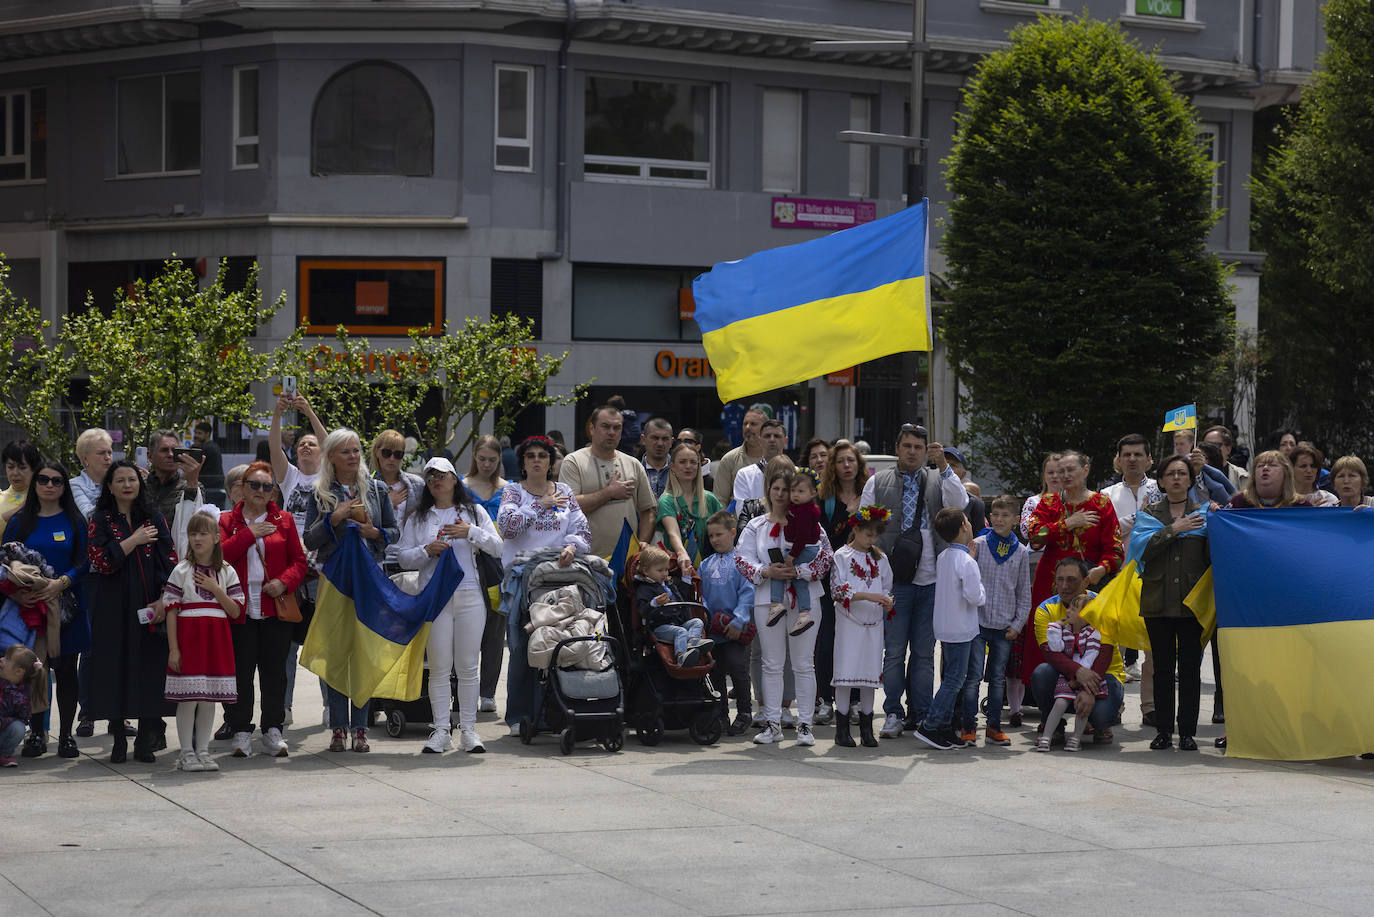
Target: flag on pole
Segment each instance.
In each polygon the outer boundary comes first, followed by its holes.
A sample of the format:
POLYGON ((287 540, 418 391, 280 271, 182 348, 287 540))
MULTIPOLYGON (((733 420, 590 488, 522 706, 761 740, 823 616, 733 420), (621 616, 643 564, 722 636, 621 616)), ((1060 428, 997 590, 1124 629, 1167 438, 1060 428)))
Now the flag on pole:
POLYGON ((1185 405, 1168 412, 1165 416, 1162 432, 1170 432, 1197 428, 1197 408, 1195 403, 1185 405))
POLYGON ((926 262, 928 235, 928 200, 888 217, 803 243, 760 252, 741 260, 721 263, 694 279, 695 314, 709 359, 717 375, 719 397, 726 402, 817 377, 893 353, 932 349, 926 262))
POLYGON ((622 530, 611 556, 607 559, 616 583, 620 583, 623 579, 629 560, 639 553, 641 547, 636 535, 627 520, 622 522, 622 530))

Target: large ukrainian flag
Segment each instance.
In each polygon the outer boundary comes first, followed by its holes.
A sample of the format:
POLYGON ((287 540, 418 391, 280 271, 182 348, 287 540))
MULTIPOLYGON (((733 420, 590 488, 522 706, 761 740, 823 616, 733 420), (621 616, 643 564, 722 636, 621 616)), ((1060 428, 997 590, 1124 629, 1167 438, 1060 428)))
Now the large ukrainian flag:
POLYGON ((364 706, 374 696, 412 701, 420 696, 428 631, 455 591, 464 574, 452 550, 444 552, 430 581, 418 595, 409 595, 400 590, 382 571, 363 544, 355 524, 350 524, 339 546, 321 570, 315 613, 300 654, 300 662, 333 688, 349 696, 354 706, 364 706))
POLYGON ((926 268, 928 200, 888 217, 800 244, 760 252, 741 260, 718 264, 693 282, 696 318, 711 365, 716 372, 719 397, 726 402, 813 378, 896 352, 931 350, 926 268))
POLYGON ((1211 515, 1209 524, 1228 736, 1227 755, 1280 760, 1315 760, 1374 751, 1374 680, 1369 677, 1374 638, 1374 511, 1333 508, 1287 508, 1228 511, 1211 515))

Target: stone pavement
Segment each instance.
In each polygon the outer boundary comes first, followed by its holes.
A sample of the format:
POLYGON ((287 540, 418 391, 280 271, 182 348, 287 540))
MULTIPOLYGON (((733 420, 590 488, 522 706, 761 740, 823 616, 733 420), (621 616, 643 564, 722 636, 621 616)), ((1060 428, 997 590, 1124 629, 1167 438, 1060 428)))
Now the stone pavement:
POLYGON ((169 719, 170 749, 153 765, 108 765, 109 737, 81 740, 83 757, 68 761, 50 754, 1 773, 6 841, 0 854, 0 915, 105 915, 135 911, 199 915, 484 913, 581 915, 790 914, 1083 914, 1122 913, 1365 914, 1374 908, 1374 763, 1354 759, 1302 765, 1228 760, 1210 746, 1219 727, 1203 726, 1199 754, 1149 751, 1153 730, 1141 730, 1134 684, 1117 744, 1072 754, 1031 752, 1032 729, 1015 733, 1013 746, 935 752, 906 735, 874 749, 837 749, 823 726, 815 748, 756 747, 744 736, 702 749, 678 732, 651 749, 630 738, 618 755, 583 744, 565 759, 550 736, 524 748, 491 714, 480 718, 487 754, 420 755, 422 726, 395 740, 374 729, 371 754, 327 753, 313 677, 301 669, 289 759, 232 760, 217 742, 220 774, 175 772, 175 727, 169 719))

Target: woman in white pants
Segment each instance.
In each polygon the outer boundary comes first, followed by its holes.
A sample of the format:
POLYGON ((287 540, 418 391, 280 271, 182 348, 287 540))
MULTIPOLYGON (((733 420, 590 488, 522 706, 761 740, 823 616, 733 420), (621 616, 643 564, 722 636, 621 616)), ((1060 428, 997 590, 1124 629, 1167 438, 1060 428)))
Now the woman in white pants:
POLYGON ((397 557, 401 568, 419 571, 419 589, 427 584, 445 551, 452 550, 464 575, 452 597, 431 627, 426 653, 429 671, 429 692, 435 726, 422 752, 439 753, 452 749, 450 671, 456 668, 459 706, 460 749, 478 753, 486 751, 475 729, 479 685, 478 672, 480 647, 486 621, 486 608, 482 598, 474 551, 479 550, 499 558, 503 543, 487 513, 459 481, 453 465, 443 457, 430 458, 424 469, 426 488, 403 522, 397 557))
POLYGON ((780 718, 784 666, 789 657, 795 684, 798 713, 796 744, 802 746, 815 745, 811 729, 816 693, 814 657, 818 628, 810 628, 795 636, 788 635, 799 614, 789 595, 787 614, 770 628, 768 621, 771 598, 769 580, 806 580, 813 613, 819 608, 824 579, 831 564, 832 552, 828 537, 822 528, 815 558, 810 562, 794 565, 788 555, 789 546, 782 533, 790 498, 790 488, 795 472, 780 467, 768 474, 765 487, 770 512, 749 521, 737 545, 737 565, 743 575, 755 585, 754 619, 762 656, 762 706, 766 725, 753 741, 759 744, 772 744, 782 741, 780 718))

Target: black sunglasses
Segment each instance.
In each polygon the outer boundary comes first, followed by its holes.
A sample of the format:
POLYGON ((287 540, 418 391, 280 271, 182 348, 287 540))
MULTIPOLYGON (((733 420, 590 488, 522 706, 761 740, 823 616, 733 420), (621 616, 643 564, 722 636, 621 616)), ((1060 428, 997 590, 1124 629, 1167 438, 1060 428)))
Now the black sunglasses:
POLYGON ((384 448, 378 450, 379 456, 384 459, 399 458, 403 458, 405 453, 403 449, 395 450, 384 448))
POLYGON ((681 444, 699 445, 700 441, 694 438, 688 437, 679 437, 677 442, 681 444))
POLYGON ((269 491, 275 486, 274 482, 248 481, 244 481, 243 484, 247 487, 259 492, 269 491))
POLYGON ((65 479, 59 476, 50 476, 42 474, 37 474, 33 477, 37 484, 45 486, 61 486, 65 484, 65 479))
POLYGON ((929 440, 929 435, 927 429, 921 425, 908 423, 901 426, 900 430, 900 434, 913 434, 924 439, 929 440))

